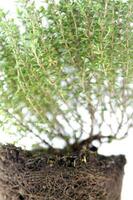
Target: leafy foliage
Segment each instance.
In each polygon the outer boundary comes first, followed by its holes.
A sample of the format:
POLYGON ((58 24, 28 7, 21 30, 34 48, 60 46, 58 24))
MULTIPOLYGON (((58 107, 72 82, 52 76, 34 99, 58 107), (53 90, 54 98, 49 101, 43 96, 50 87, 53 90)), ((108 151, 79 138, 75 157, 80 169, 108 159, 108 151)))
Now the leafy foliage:
POLYGON ((112 139, 123 138, 132 125, 131 119, 133 114, 131 110, 132 98, 132 88, 133 66, 132 62, 133 44, 133 5, 132 1, 124 2, 120 0, 89 0, 61 0, 58 2, 50 0, 46 2, 41 6, 37 7, 35 2, 26 0, 22 0, 17 3, 17 19, 10 19, 1 9, 0 16, 0 67, 0 96, 0 112, 6 117, 2 121, 1 126, 6 128, 7 122, 18 129, 20 137, 24 137, 27 133, 31 132, 43 142, 51 145, 55 138, 62 138, 66 143, 78 141, 86 137, 90 137, 96 134, 107 137, 111 141, 112 139))

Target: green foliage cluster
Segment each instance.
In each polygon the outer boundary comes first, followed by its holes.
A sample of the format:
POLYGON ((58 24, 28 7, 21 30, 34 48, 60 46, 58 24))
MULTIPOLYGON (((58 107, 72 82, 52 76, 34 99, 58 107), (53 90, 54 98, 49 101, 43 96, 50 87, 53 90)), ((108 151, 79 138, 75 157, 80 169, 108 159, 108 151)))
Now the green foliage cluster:
POLYGON ((116 136, 124 123, 130 121, 132 113, 126 110, 130 108, 132 101, 132 96, 133 58, 133 5, 132 1, 123 2, 122 0, 60 0, 58 3, 53 0, 45 1, 43 5, 39 7, 36 6, 36 2, 26 0, 22 0, 17 3, 17 19, 10 19, 1 9, 0 14, 0 113, 6 117, 1 120, 1 126, 5 128, 8 121, 17 128, 19 133, 23 138, 27 131, 31 132, 40 139, 45 137, 45 142, 52 144, 52 140, 58 136, 67 142, 80 140, 85 132, 87 137, 97 133, 103 135, 102 129, 103 123, 106 121, 105 112, 107 112, 115 118, 117 109, 121 116, 117 121, 117 132, 113 131, 110 122, 106 122, 110 130, 109 135, 116 136), (84 127, 88 122, 88 130, 84 127))

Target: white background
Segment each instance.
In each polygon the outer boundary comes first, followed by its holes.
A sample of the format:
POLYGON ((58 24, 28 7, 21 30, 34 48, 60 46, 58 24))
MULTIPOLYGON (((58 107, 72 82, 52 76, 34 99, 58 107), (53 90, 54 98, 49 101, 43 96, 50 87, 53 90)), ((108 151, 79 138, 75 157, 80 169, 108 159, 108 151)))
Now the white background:
MULTIPOLYGON (((103 144, 101 148, 99 149, 99 153, 101 153, 107 155, 116 154, 114 155, 122 154, 126 155, 127 163, 125 167, 125 173, 123 185, 122 196, 122 200, 132 200, 133 198, 133 160, 133 139, 133 134, 130 130, 129 136, 125 139, 121 141, 114 141, 113 143, 109 144, 103 144)), ((13 17, 15 9, 15 0, 0 0, 0 8, 3 8, 7 10, 11 10, 10 11, 13 17)), ((10 142, 14 140, 13 138, 6 135, 0 131, 0 141, 6 143, 6 142, 10 142)), ((24 144, 27 146, 29 142, 28 140, 23 140, 24 144)))

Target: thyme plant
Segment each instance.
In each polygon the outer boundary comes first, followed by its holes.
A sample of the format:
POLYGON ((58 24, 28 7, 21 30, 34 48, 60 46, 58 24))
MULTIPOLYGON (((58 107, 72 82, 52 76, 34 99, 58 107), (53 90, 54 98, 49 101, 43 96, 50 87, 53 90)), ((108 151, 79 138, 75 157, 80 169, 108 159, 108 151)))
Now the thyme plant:
POLYGON ((85 138, 98 138, 99 142, 108 141, 112 141, 112 139, 120 139, 126 136, 132 126, 132 121, 133 113, 131 108, 133 101, 132 97, 133 57, 133 1, 111 0, 61 0, 57 2, 53 0, 43 1, 42 6, 37 6, 36 1, 24 0, 20 0, 17 4, 17 17, 13 19, 11 18, 1 10, 0 13, 0 112, 2 116, 0 123, 2 128, 9 133, 17 134, 19 140, 28 134, 31 133, 40 140, 41 143, 51 147, 55 138, 65 141, 64 145, 80 141, 85 138), (8 131, 6 128, 8 124, 8 131))

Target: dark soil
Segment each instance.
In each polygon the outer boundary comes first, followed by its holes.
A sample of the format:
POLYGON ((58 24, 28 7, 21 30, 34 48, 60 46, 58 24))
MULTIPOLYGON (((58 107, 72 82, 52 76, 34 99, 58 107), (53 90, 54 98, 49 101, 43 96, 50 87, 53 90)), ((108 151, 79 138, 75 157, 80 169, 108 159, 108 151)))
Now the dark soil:
POLYGON ((106 157, 98 154, 95 152, 87 151, 83 152, 81 151, 68 153, 63 155, 63 152, 55 151, 51 152, 40 150, 29 151, 25 151, 12 145, 6 145, 0 147, 0 200, 120 200, 121 187, 122 183, 123 173, 123 169, 126 161, 124 155, 106 157))

